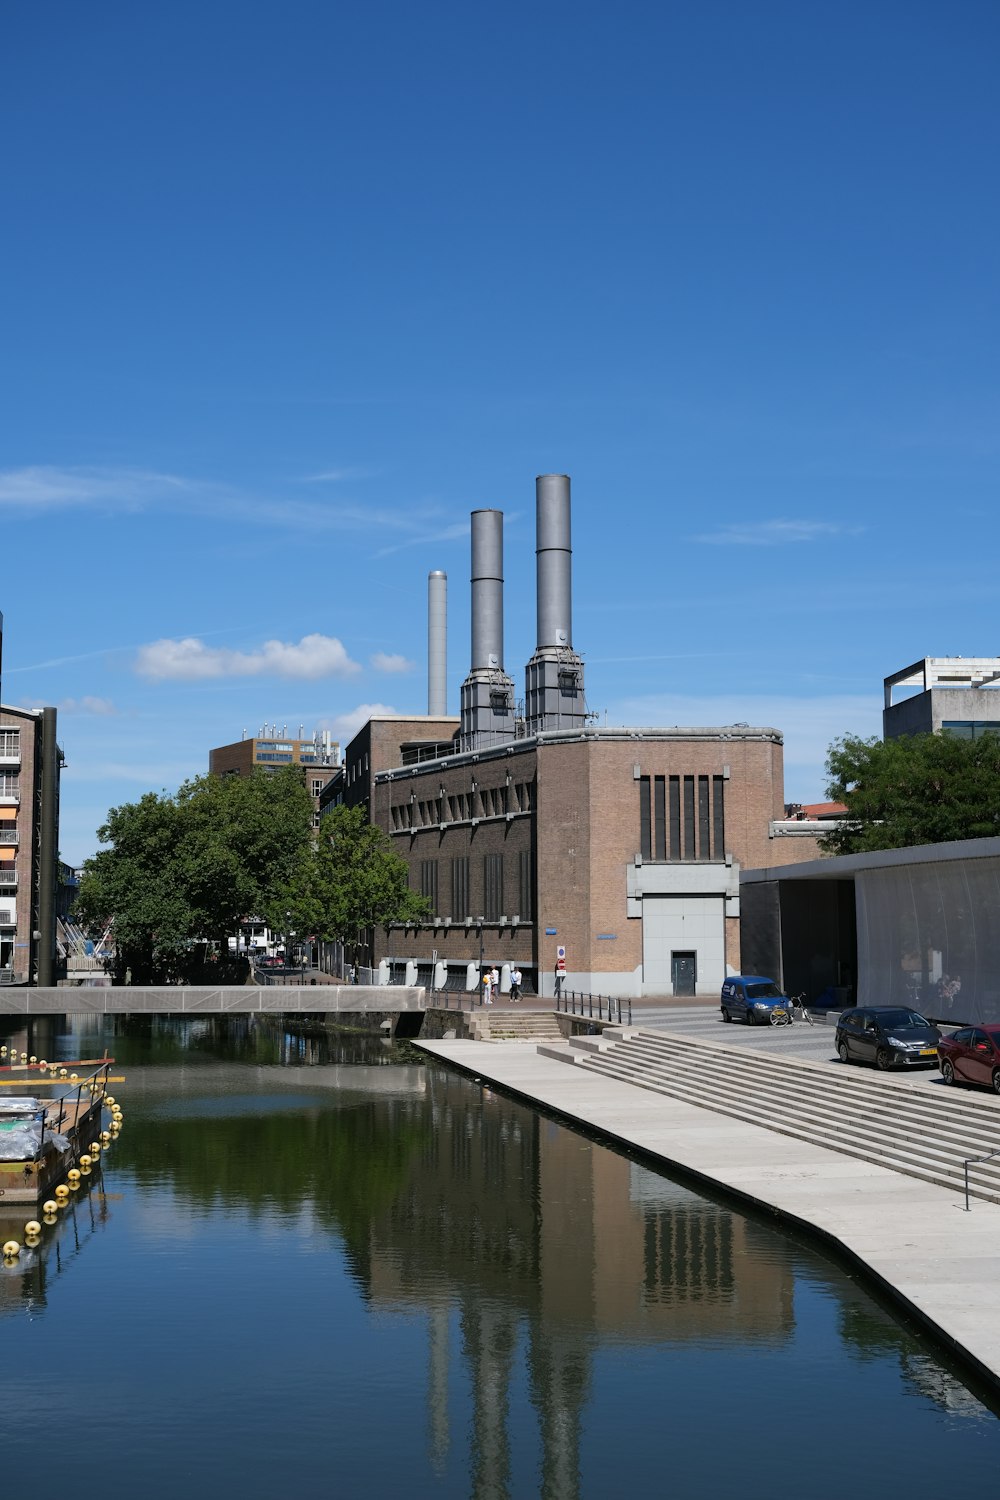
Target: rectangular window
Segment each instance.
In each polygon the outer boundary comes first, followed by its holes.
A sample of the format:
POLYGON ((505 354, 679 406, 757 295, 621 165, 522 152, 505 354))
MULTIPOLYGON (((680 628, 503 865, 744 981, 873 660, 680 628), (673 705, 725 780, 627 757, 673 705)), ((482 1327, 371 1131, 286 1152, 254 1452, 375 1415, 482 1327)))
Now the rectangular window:
POLYGON ((312 790, 312 796, 317 797, 321 795, 324 783, 321 779, 313 778, 311 782, 312 790))
POLYGON ((17 729, 2 729, 0 733, 0 756, 11 757, 19 755, 20 751, 19 737, 21 732, 17 729))
POLYGON ((696 859, 695 789, 694 776, 684 776, 683 784, 683 860, 692 861, 696 859))
POLYGON ((464 921, 469 914, 469 857, 453 858, 451 864, 452 892, 452 918, 457 921, 464 921))
POLYGON ((639 779, 640 805, 640 851, 643 859, 652 859, 651 830, 651 777, 645 776, 639 779))
POLYGON ((430 904, 431 912, 436 915, 438 910, 438 861, 434 859, 421 861, 421 869, 420 873, 421 883, 421 895, 427 899, 430 904))
POLYGON ((725 859, 724 793, 725 782, 723 776, 714 776, 713 781, 713 840, 715 859, 721 861, 725 859))
POLYGON ((496 922, 504 912, 503 885, 503 854, 489 854, 484 856, 484 919, 489 922, 496 922))
POLYGON ((654 779, 654 858, 659 861, 666 860, 665 831, 665 778, 657 775, 654 779))
POLYGON ((519 915, 523 921, 532 921, 534 916, 532 869, 531 853, 527 850, 519 852, 519 915))
POLYGON ((704 861, 711 860, 710 833, 710 813, 709 778, 705 776, 698 776, 698 788, 699 858, 704 861))
POLYGON ((680 861, 681 855, 680 777, 672 775, 669 779, 669 859, 673 861, 680 861))

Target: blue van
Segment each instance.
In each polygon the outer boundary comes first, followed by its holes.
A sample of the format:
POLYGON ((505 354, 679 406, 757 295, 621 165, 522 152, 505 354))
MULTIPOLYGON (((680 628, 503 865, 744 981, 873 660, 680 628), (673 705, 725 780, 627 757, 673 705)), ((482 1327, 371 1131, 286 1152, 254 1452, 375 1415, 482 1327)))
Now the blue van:
POLYGON ((747 976, 731 976, 724 981, 721 993, 721 1010, 723 1021, 729 1022, 735 1019, 744 1020, 749 1024, 784 1024, 790 1021, 792 1016, 792 1002, 771 979, 763 976, 747 976))

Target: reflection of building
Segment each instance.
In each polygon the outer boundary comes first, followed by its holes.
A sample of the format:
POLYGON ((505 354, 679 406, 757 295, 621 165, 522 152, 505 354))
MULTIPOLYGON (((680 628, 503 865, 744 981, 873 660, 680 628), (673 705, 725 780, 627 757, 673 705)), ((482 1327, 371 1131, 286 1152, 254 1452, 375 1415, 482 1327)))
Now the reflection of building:
POLYGON ((56 708, 32 710, 0 706, 0 981, 56 983, 56 901, 58 874, 59 785, 63 757, 56 739, 56 708))
POLYGON ((428 1286, 441 1288, 429 1311, 429 1400, 433 1452, 440 1459, 447 1447, 448 1305, 460 1304, 459 1333, 474 1401, 471 1493, 478 1498, 509 1493, 510 1442, 507 1428, 511 1385, 523 1356, 542 1443, 542 1495, 567 1499, 579 1490, 579 1444, 583 1412, 591 1393, 593 1347, 602 1336, 640 1347, 719 1338, 772 1346, 791 1337, 794 1322, 792 1262, 776 1255, 769 1235, 767 1255, 757 1255, 755 1224, 607 1151, 587 1146, 577 1135, 487 1091, 479 1112, 470 1111, 469 1086, 457 1077, 430 1072, 432 1131, 408 1163, 406 1178, 386 1208, 372 1216, 362 1274, 375 1303, 428 1309, 428 1286))

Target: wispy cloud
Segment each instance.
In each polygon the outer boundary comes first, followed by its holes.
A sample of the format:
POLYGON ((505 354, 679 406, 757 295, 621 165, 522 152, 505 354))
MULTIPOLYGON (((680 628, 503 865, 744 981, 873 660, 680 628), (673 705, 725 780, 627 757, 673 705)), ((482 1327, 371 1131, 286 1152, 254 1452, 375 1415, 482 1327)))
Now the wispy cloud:
POLYGON ((340 483, 371 478, 376 471, 361 467, 345 467, 326 470, 312 474, 301 476, 298 482, 307 484, 322 483, 340 483))
POLYGON ((142 646, 136 656, 135 671, 151 681, 194 681, 227 677, 264 676, 295 679, 315 679, 332 676, 349 677, 361 671, 360 665, 351 659, 342 643, 337 638, 311 633, 295 643, 272 640, 251 652, 207 647, 201 639, 190 637, 178 640, 164 639, 142 646))
MULTIPOLYGON (((0 472, 0 509, 40 515, 59 509, 91 509, 103 512, 136 513, 159 509, 265 527, 316 532, 357 532, 369 537, 378 532, 397 537, 402 547, 468 532, 468 522, 450 524, 451 511, 434 502, 397 507, 365 505, 347 498, 332 502, 299 498, 271 490, 253 493, 236 486, 194 476, 182 476, 138 468, 99 466, 62 467, 42 465, 0 472)), ((332 470, 314 480, 348 480, 353 471, 332 470)))
MULTIPOLYGON (((59 713, 65 715, 76 715, 96 717, 105 717, 116 716, 119 711, 111 700, 102 697, 86 695, 78 699, 70 697, 60 700, 54 705, 59 713)), ((25 700, 23 706, 34 709, 46 706, 41 699, 25 700)))
POLYGON ((377 671, 392 674, 403 674, 415 670, 416 663, 400 654, 389 654, 382 652, 376 652, 370 658, 370 665, 377 671))
POLYGON ((112 505, 116 508, 142 510, 152 502, 178 498, 190 490, 191 482, 175 476, 136 468, 32 466, 0 473, 0 506, 30 510, 48 510, 57 508, 112 505))
POLYGON ((783 519, 730 524, 709 532, 693 535, 691 541, 713 545, 751 546, 774 546, 817 541, 838 535, 857 535, 861 528, 846 527, 833 522, 783 519))

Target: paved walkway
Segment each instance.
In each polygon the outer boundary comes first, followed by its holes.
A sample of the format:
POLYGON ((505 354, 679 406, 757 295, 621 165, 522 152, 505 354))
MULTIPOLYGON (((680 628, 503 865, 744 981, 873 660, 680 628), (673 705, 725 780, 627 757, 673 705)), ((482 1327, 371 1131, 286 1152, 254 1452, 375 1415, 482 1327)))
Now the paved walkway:
POLYGON ((960 1195, 860 1161, 689 1105, 544 1057, 525 1044, 453 1041, 415 1043, 425 1052, 517 1094, 526 1100, 661 1161, 667 1169, 676 1166, 831 1238, 862 1265, 874 1280, 996 1389, 1000 1389, 1000 1206, 974 1201, 968 1214, 960 1195))

